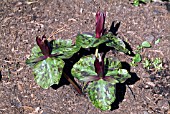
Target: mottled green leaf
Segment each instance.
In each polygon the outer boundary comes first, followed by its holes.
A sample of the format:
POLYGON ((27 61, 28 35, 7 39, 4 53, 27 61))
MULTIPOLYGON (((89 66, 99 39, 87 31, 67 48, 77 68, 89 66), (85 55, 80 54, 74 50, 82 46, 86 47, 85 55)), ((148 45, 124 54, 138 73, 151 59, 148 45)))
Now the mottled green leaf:
POLYGON ((121 62, 116 58, 105 58, 105 74, 106 76, 110 76, 117 75, 117 70, 121 68, 122 66, 121 67, 121 62))
POLYGON ((52 54, 56 54, 56 53, 61 55, 57 56, 59 58, 66 59, 71 57, 77 52, 80 50, 80 47, 74 46, 72 44, 72 40, 67 39, 67 40, 58 39, 54 41, 53 42, 53 47, 52 54))
POLYGON ((106 44, 107 46, 115 48, 118 52, 119 51, 126 53, 130 53, 130 52, 126 47, 125 43, 119 38, 115 36, 110 33, 109 33, 108 37, 110 41, 107 43, 106 44))
POLYGON ((88 48, 92 47, 94 43, 97 39, 94 37, 90 35, 84 34, 78 34, 76 38, 76 46, 84 48, 88 48))
POLYGON ((118 76, 114 76, 114 80, 115 79, 119 81, 119 83, 123 83, 129 78, 131 78, 131 76, 126 69, 119 69, 118 72, 118 76))
POLYGON ((58 84, 62 74, 62 72, 64 65, 64 61, 62 59, 51 57, 53 58, 48 58, 42 61, 40 61, 34 65, 33 71, 35 76, 35 80, 39 86, 40 85, 42 88, 46 89, 52 85, 54 84, 58 84))
POLYGON ((33 62, 36 61, 34 60, 44 55, 42 54, 41 50, 38 45, 37 45, 33 47, 31 51, 31 57, 30 55, 29 59, 26 60, 26 64, 32 65, 35 64, 31 62, 33 62))
POLYGON ((87 91, 90 99, 93 105, 98 108, 102 110, 110 110, 111 108, 111 106, 110 106, 115 100, 116 99, 115 94, 115 85, 112 84, 108 82, 103 80, 104 79, 101 79, 97 81, 93 81, 92 84, 91 82, 87 88, 87 91))
POLYGON ((80 59, 77 63, 75 63, 71 71, 72 75, 77 78, 77 79, 82 80, 86 77, 91 76, 96 76, 97 74, 95 71, 94 63, 95 59, 95 56, 91 55, 87 56, 85 56, 81 58, 80 59))
POLYGON ((109 81, 113 81, 115 83, 124 83, 127 79, 131 77, 127 70, 125 69, 121 69, 122 65, 121 67, 121 62, 116 58, 109 58, 105 60, 105 66, 106 76, 110 76, 114 79, 116 80, 111 80, 109 81), (114 81, 117 80, 119 82, 114 81))
POLYGON ((102 37, 95 39, 97 40, 93 43, 92 47, 96 47, 103 43, 108 42, 109 41, 107 33, 106 35, 103 35, 102 37))

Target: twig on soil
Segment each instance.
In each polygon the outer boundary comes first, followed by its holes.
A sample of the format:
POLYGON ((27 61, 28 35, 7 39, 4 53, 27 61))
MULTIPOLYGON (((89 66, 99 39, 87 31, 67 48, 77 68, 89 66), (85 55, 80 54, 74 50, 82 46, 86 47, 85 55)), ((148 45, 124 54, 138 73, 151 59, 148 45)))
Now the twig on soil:
POLYGON ((136 98, 132 90, 129 86, 130 85, 126 85, 131 93, 134 99, 135 101, 136 99, 136 98))
POLYGON ((149 50, 149 51, 157 53, 159 53, 163 56, 164 56, 163 52, 159 50, 149 50))
POLYGON ((51 39, 55 39, 55 34, 59 33, 66 30, 71 28, 68 27, 68 25, 64 25, 64 26, 60 28, 53 32, 52 33, 49 38, 49 39, 53 38, 51 39), (66 28, 67 28, 68 29, 66 29, 66 28))

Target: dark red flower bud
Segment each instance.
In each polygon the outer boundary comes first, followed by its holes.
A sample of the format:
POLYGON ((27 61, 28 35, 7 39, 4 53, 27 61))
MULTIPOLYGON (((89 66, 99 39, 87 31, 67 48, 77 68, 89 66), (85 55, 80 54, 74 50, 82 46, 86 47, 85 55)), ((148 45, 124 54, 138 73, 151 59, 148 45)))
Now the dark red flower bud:
POLYGON ((104 77, 104 60, 103 55, 98 57, 100 58, 98 59, 97 57, 94 63, 95 69, 96 74, 97 73, 99 77, 104 77))
POLYGON ((45 38, 47 37, 43 36, 41 37, 43 38, 36 37, 36 40, 37 44, 40 48, 44 56, 48 57, 50 54, 51 53, 50 50, 48 43, 48 42, 45 38))
POLYGON ((103 34, 104 30, 104 26, 106 14, 102 12, 98 11, 97 10, 96 17, 96 38, 100 38, 103 34))

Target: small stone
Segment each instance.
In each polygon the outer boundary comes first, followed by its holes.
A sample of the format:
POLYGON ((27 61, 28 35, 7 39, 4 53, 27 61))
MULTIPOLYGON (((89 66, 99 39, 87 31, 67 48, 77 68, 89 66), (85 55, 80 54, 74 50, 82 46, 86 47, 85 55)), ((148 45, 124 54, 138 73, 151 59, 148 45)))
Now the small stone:
POLYGON ((80 14, 84 13, 83 12, 83 8, 80 8, 80 14))
POLYGON ((143 114, 150 114, 146 111, 143 111, 143 114))
POLYGON ((149 89, 150 87, 147 85, 144 86, 145 89, 149 89))
POLYGON ((153 35, 149 35, 145 37, 145 40, 149 42, 153 42, 154 38, 154 36, 153 35))
POLYGON ((73 22, 78 21, 76 19, 72 18, 68 19, 69 22, 73 22))
POLYGON ((163 109, 168 110, 169 108, 169 106, 168 101, 163 100, 159 100, 157 104, 157 105, 163 109))
POLYGON ((147 85, 151 85, 149 86, 155 87, 155 84, 152 82, 146 82, 147 85))
POLYGON ((18 85, 17 83, 18 89, 19 91, 23 91, 23 89, 22 85, 18 83, 18 85))
POLYGON ((16 2, 18 3, 14 6, 18 6, 17 7, 22 5, 22 2, 16 2))
POLYGON ((93 0, 83 0, 88 3, 92 1, 93 0))

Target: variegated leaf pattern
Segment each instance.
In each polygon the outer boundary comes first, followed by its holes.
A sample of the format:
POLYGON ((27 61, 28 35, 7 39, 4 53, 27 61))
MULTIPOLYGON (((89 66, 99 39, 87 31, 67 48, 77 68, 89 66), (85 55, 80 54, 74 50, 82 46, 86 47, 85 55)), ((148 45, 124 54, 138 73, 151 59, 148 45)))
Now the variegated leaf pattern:
POLYGON ((41 50, 38 45, 37 45, 33 47, 31 51, 31 57, 30 55, 29 59, 26 60, 26 64, 32 65, 33 63, 32 62, 36 59, 42 56, 44 56, 41 51, 41 50))
POLYGON ((112 84, 112 83, 105 81, 102 79, 101 79, 97 81, 94 81, 88 85, 87 90, 89 97, 93 105, 98 108, 102 110, 110 110, 111 108, 110 104, 111 105, 114 102, 116 98, 115 93, 116 92, 115 85, 112 84))
POLYGON ((131 76, 126 69, 121 69, 122 65, 121 67, 121 62, 116 58, 107 58, 105 61, 105 66, 106 76, 109 76, 114 77, 112 78, 118 81, 118 83, 124 83, 127 79, 131 77, 131 76))
POLYGON ((97 76, 97 72, 96 74, 94 65, 95 57, 94 55, 93 55, 87 55, 89 56, 85 56, 81 58, 80 59, 77 63, 75 63, 71 71, 72 75, 78 79, 80 80, 84 78, 84 77, 93 76, 97 76))
POLYGON ((61 55, 57 56, 58 58, 67 59, 71 57, 77 52, 80 50, 80 47, 74 46, 73 47, 72 40, 68 39, 66 40, 58 39, 54 41, 53 42, 53 47, 52 54, 59 54, 61 55))
POLYGON ((105 62, 104 60, 105 64, 105 74, 106 76, 110 76, 115 75, 114 72, 115 71, 119 69, 121 69, 122 66, 120 61, 116 58, 112 57, 108 58, 105 58, 105 62))
POLYGON ((76 37, 76 46, 84 48, 88 48, 93 47, 93 45, 96 40, 97 39, 93 36, 86 34, 78 34, 76 37))
POLYGON ((99 46, 99 45, 109 41, 107 33, 106 35, 104 35, 101 37, 97 39, 96 40, 93 44, 92 47, 96 47, 99 46))
POLYGON ((50 57, 52 58, 48 58, 42 61, 40 61, 34 65, 33 72, 35 76, 35 80, 39 86, 40 85, 42 88, 46 89, 50 87, 50 86, 54 84, 58 84, 60 80, 62 73, 63 68, 65 63, 64 62, 62 59, 58 58, 50 57))
POLYGON ((114 47, 117 51, 120 51, 126 53, 130 53, 130 52, 126 47, 125 43, 119 38, 113 35, 111 34, 113 33, 108 33, 108 37, 110 41, 107 43, 105 44, 110 47, 114 47))

